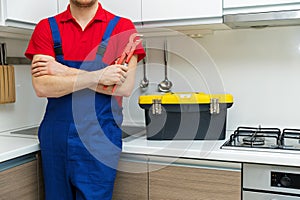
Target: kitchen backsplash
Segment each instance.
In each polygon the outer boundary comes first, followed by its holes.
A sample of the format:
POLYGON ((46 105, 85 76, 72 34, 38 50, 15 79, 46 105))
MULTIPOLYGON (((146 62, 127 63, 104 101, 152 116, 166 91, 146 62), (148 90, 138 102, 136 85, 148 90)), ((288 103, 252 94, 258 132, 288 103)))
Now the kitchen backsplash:
POLYGON ((208 51, 214 59, 220 71, 226 90, 234 95, 235 99, 235 105, 229 110, 228 123, 228 128, 233 129, 241 125, 248 125, 268 127, 291 128, 300 128, 300 109, 296 102, 299 102, 300 98, 299 88, 300 82, 300 39, 299 35, 300 31, 300 27, 283 27, 279 28, 240 30, 217 33, 213 36, 199 41, 208 51))
MULTIPOLYGON (((184 91, 217 93, 221 92, 233 94, 234 98, 234 105, 228 110, 227 129, 232 130, 241 125, 249 126, 276 127, 282 128, 286 127, 293 128, 300 128, 300 109, 297 102, 300 102, 300 93, 297 91, 300 84, 300 27, 282 27, 259 29, 229 30, 215 32, 202 38, 195 38, 194 41, 199 45, 198 50, 193 47, 196 45, 189 41, 174 45, 170 43, 169 70, 169 79, 174 83, 173 92, 184 91), (186 51, 185 56, 178 55, 176 51, 186 51)), ((142 76, 142 67, 139 67, 137 76, 136 89, 132 97, 125 99, 125 114, 124 123, 138 125, 143 124, 144 116, 144 112, 137 104, 139 94, 153 93, 157 91, 157 83, 163 80, 163 55, 159 50, 155 50, 158 45, 154 44, 154 50, 150 50, 148 58, 149 65, 147 69, 148 77, 152 83, 147 90, 141 90, 138 86, 142 76)), ((175 43, 183 39, 167 38, 175 43)), ((155 43, 157 39, 153 42, 151 38, 148 43, 155 43)))
MULTIPOLYGON (((228 110, 227 129, 232 130, 241 125, 251 126, 300 128, 300 109, 298 105, 300 94, 298 90, 300 83, 300 27, 280 27, 272 28, 216 31, 202 38, 191 39, 183 36, 162 38, 162 37, 147 38, 147 73, 147 77, 150 81, 149 87, 145 89, 138 88, 143 75, 142 61, 139 65, 136 80, 136 86, 132 96, 124 99, 124 124, 131 125, 144 125, 144 110, 139 107, 138 102, 139 95, 157 93, 157 84, 164 79, 163 42, 167 38, 169 55, 168 64, 168 77, 173 83, 172 92, 195 92, 218 93, 231 93, 234 97, 234 105, 228 110)), ((15 66, 16 74, 16 103, 12 104, 0 105, 0 131, 35 125, 39 123, 43 115, 46 101, 35 96, 31 83, 30 66, 15 66)), ((22 40, 0 39, 0 42, 7 42, 9 56, 23 56, 28 41, 22 40)))

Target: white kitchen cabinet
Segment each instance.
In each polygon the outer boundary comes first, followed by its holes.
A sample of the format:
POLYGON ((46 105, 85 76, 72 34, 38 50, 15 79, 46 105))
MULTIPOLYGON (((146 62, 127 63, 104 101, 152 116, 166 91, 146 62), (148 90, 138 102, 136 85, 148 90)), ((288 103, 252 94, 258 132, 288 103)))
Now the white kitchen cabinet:
POLYGON ((58 0, 58 11, 59 13, 65 11, 66 10, 69 3, 69 0, 58 0))
POLYGON ((133 22, 138 23, 136 22, 141 22, 141 15, 142 9, 141 11, 142 4, 142 0, 99 0, 100 4, 101 2, 102 7, 116 15, 127 18, 131 19, 133 22))
MULTIPOLYGON (((110 12, 119 16, 128 18, 134 22, 141 22, 141 1, 143 0, 125 0, 127 1, 121 0, 99 0, 103 8, 104 8, 110 12)), ((58 12, 60 12, 64 11, 69 3, 69 0, 58 0, 58 12)))
POLYGON ((49 0, 42 0, 44 1, 36 0, 28 0, 24 1, 16 0, 1 0, 1 6, 0 4, 2 20, 2 25, 23 28, 30 28, 32 29, 36 23, 40 21, 42 19, 56 14, 57 12, 57 1, 49 0))
POLYGON ((136 23, 142 22, 146 28, 151 27, 162 27, 179 26, 222 23, 222 0, 212 0, 208 3, 204 0, 190 0, 186 1, 182 0, 166 0, 162 1, 158 0, 129 0, 125 1, 119 0, 100 0, 100 1, 104 8, 118 15, 126 17, 130 19, 136 23))
POLYGON ((243 1, 239 0, 224 0, 224 14, 233 14, 242 13, 263 12, 276 11, 291 10, 300 9, 300 1, 298 0, 270 0, 266 1, 254 0, 243 1))
POLYGON ((196 24, 218 23, 222 23, 222 0, 210 0, 209 3, 205 0, 162 0, 164 1, 158 0, 142 0, 142 20, 145 24, 160 23, 171 23, 175 22, 175 25, 189 25, 191 19, 194 23, 196 19, 196 24))

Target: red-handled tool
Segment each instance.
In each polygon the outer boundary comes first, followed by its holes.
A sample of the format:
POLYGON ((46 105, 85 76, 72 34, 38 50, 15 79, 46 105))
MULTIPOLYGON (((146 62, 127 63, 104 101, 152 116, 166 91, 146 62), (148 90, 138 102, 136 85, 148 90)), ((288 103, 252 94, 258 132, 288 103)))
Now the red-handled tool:
POLYGON ((137 45, 143 40, 139 37, 143 35, 141 35, 137 33, 134 33, 130 36, 129 41, 120 57, 117 61, 117 64, 123 64, 127 66, 131 58, 132 57, 137 45), (124 62, 125 60, 125 64, 124 62))
MULTIPOLYGON (((125 64, 123 65, 128 66, 128 64, 130 61, 138 44, 143 40, 139 37, 143 36, 137 33, 134 33, 129 37, 129 41, 121 55, 118 59, 117 58, 116 64, 125 64)), ((112 88, 112 93, 114 93, 116 89, 117 85, 114 85, 113 90, 112 88)), ((106 90, 108 86, 103 86, 103 89, 106 90)))

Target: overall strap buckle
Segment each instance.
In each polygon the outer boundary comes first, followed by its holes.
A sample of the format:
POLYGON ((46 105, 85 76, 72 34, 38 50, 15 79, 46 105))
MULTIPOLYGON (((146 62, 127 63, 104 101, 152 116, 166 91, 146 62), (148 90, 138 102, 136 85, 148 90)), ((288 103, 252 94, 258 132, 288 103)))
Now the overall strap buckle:
POLYGON ((54 44, 54 51, 56 56, 61 55, 63 55, 62 46, 61 38, 57 22, 56 21, 55 17, 49 17, 48 20, 50 25, 51 33, 52 31, 52 36, 54 44))
POLYGON ((106 48, 108 44, 109 39, 114 29, 118 22, 119 22, 120 18, 119 16, 115 16, 114 18, 110 20, 109 24, 108 24, 104 34, 102 38, 102 40, 99 46, 98 47, 97 54, 101 56, 102 57, 103 57, 106 50, 106 48))

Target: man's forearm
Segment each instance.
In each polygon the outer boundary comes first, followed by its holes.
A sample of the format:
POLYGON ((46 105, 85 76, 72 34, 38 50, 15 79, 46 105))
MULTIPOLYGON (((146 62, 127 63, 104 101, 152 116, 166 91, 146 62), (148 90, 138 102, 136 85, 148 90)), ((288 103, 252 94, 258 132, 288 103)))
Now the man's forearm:
POLYGON ((42 97, 60 97, 85 88, 94 87, 98 84, 98 78, 99 78, 96 73, 88 72, 81 72, 76 75, 60 76, 46 75, 32 78, 34 88, 37 95, 37 96, 42 97))
MULTIPOLYGON (((82 89, 88 88, 100 93, 106 94, 113 95, 114 91, 112 88, 114 84, 120 86, 125 82, 124 86, 127 85, 127 71, 129 67, 125 67, 124 65, 111 65, 103 69, 90 72, 66 66, 59 63, 51 56, 39 55, 35 55, 32 64, 32 75, 33 85, 37 95, 41 97, 58 97, 63 96, 82 89), (110 86, 104 90, 104 85, 110 86)), ((136 66, 136 57, 133 57, 135 61, 130 63, 132 64, 128 66, 136 66)), ((121 93, 116 95, 123 95, 121 93)))

